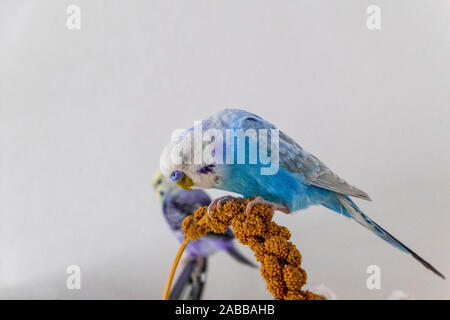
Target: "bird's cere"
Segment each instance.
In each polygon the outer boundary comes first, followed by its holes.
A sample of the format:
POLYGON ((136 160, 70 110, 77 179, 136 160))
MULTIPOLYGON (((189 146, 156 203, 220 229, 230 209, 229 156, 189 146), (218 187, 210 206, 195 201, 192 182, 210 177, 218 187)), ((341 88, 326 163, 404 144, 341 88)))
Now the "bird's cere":
POLYGON ((211 216, 207 215, 207 206, 198 208, 193 215, 186 217, 182 225, 187 240, 197 240, 210 232, 224 233, 231 224, 237 239, 243 244, 248 245, 253 251, 257 260, 261 265, 261 273, 267 284, 267 288, 276 300, 320 300, 319 296, 302 288, 306 283, 307 277, 306 273, 300 266, 302 257, 293 243, 289 241, 291 235, 286 227, 277 225, 272 219, 273 211, 269 206, 258 204, 252 207, 251 213, 245 213, 246 208, 251 199, 243 201, 232 199, 213 211, 211 216))
POLYGON ((174 171, 171 175, 170 179, 174 182, 175 182, 183 178, 184 177, 184 173, 180 171, 174 171))

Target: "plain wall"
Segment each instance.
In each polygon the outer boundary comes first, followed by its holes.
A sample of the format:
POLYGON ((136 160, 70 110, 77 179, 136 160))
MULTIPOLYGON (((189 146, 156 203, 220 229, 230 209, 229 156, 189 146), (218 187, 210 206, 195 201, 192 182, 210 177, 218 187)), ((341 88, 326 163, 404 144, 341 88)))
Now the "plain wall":
MULTIPOLYGON (((374 202, 356 201, 366 213, 449 277, 450 273, 450 183, 450 58, 450 5, 448 1, 240 1, 91 1, 0 1, 0 298, 89 298, 159 299, 178 244, 165 224, 157 198, 153 193, 150 179, 159 166, 159 155, 173 129, 190 125, 225 107, 242 107, 271 121, 348 181, 369 193, 374 202), (81 266, 82 290, 66 289, 67 265, 81 266), (67 5, 76 3, 81 9, 81 30, 67 30, 67 5), (373 3, 381 8, 381 30, 368 30, 366 8, 373 3)), ((289 228, 302 255, 309 285, 326 284, 342 299, 385 299, 394 290, 401 289, 417 298, 449 299, 450 283, 437 277, 410 257, 385 243, 356 223, 318 206, 287 217, 279 213, 275 220, 289 228), (381 290, 368 290, 366 268, 374 264, 381 267, 381 290)), ((205 299, 271 299, 259 271, 238 264, 222 252, 211 257, 205 299)), ((238 245, 247 256, 251 257, 250 249, 238 245)))

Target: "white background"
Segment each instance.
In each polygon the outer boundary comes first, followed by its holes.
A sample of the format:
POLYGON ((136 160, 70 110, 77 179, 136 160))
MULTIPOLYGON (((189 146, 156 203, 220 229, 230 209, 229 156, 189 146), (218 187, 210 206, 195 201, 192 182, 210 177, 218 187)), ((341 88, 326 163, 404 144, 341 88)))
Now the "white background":
MULTIPOLYGON (((450 277, 450 178, 450 3, 446 1, 199 1, 10 1, 0 0, 0 298, 97 298, 160 299, 167 274, 178 246, 164 222, 156 196, 152 193, 151 176, 158 169, 159 155, 173 129, 187 126, 225 107, 242 107, 268 119, 351 183, 370 193, 373 202, 357 201, 365 212, 445 274, 450 277), (67 265, 80 265, 82 273, 82 290, 66 290, 67 265), (372 3, 381 6, 382 30, 368 31, 366 7, 372 3), (81 7, 81 30, 66 29, 67 7, 71 3, 81 7)), ((291 216, 277 215, 277 222, 288 226, 301 253, 310 285, 325 284, 341 299, 383 299, 399 288, 419 298, 449 299, 450 286, 407 255, 395 249, 355 223, 318 206, 291 216), (366 289, 366 267, 372 264, 381 266, 381 290, 366 289)), ((223 252, 212 256, 205 298, 242 299, 271 298, 258 271, 239 265, 223 252)), ((240 245, 242 251, 251 258, 251 251, 240 245)))

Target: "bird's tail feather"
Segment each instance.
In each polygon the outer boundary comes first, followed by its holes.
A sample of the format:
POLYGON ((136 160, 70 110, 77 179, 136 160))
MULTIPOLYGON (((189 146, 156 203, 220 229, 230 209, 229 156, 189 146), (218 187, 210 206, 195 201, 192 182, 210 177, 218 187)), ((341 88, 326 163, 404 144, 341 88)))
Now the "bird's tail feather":
POLYGON ((387 231, 380 226, 363 213, 349 197, 337 193, 337 197, 340 202, 348 215, 352 218, 357 222, 362 225, 376 234, 381 238, 399 249, 411 255, 423 265, 441 278, 445 279, 445 276, 441 273, 429 263, 414 252, 405 245, 398 240, 387 231))
POLYGON ((189 259, 184 266, 179 276, 176 281, 175 285, 173 287, 169 297, 169 300, 179 300, 184 290, 189 284, 192 272, 193 272, 195 264, 195 259, 189 259))
POLYGON ((254 268, 256 268, 256 265, 247 258, 241 253, 240 253, 236 247, 232 245, 233 246, 230 246, 226 249, 227 253, 231 255, 233 258, 239 262, 254 268))
POLYGON ((191 277, 192 285, 189 295, 189 300, 200 300, 204 291, 204 288, 206 283, 207 265, 207 261, 208 261, 206 257, 199 257, 201 258, 197 258, 196 266, 193 273, 191 277))
POLYGON ((176 300, 180 299, 184 292, 190 287, 187 297, 190 300, 200 300, 203 293, 206 281, 207 265, 207 258, 203 257, 195 257, 189 259, 186 263, 171 292, 168 300, 176 300))

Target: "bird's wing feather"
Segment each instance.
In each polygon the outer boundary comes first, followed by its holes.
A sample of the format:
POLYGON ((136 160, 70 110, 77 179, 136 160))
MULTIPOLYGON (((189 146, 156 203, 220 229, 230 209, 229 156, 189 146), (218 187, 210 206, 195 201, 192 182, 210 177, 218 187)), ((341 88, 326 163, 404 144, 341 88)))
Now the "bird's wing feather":
MULTIPOLYGON (((312 185, 339 193, 360 198, 367 200, 371 200, 367 193, 351 185, 329 169, 326 165, 313 155, 306 151, 291 138, 280 130, 279 133, 279 141, 280 163, 281 167, 291 172, 299 173, 303 175, 306 183, 312 185)), ((223 126, 230 128, 238 128, 247 129, 252 128, 256 130, 261 129, 277 129, 274 125, 256 115, 242 110, 234 109, 226 109, 218 115, 223 126)), ((219 122, 215 119, 214 123, 219 122)))
POLYGON ((211 200, 207 194, 202 190, 189 191, 185 190, 180 190, 179 192, 167 194, 164 198, 163 203, 163 213, 168 223, 170 228, 174 231, 180 230, 183 219, 192 214, 199 206, 208 205, 211 200))
POLYGON ((207 206, 211 202, 211 198, 209 197, 207 193, 199 189, 194 190, 181 190, 174 194, 171 198, 171 203, 174 208, 178 211, 185 216, 191 215, 198 207, 203 206, 207 206))
MULTIPOLYGON (((202 206, 208 206, 212 200, 207 193, 199 188, 194 190, 181 190, 169 197, 164 203, 163 209, 164 213, 170 222, 171 228, 174 230, 180 230, 182 220, 186 217, 193 214, 195 210, 202 206)), ((220 234, 212 232, 209 233, 204 237, 213 239, 232 240, 234 239, 234 235, 230 229, 225 232, 220 234)))

